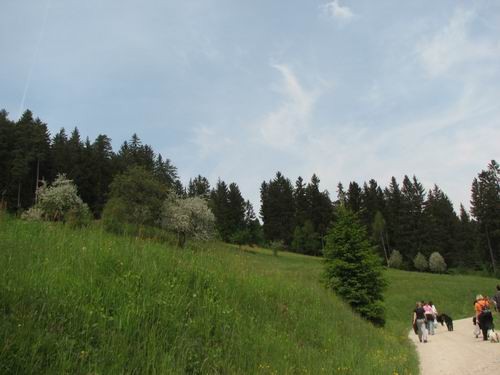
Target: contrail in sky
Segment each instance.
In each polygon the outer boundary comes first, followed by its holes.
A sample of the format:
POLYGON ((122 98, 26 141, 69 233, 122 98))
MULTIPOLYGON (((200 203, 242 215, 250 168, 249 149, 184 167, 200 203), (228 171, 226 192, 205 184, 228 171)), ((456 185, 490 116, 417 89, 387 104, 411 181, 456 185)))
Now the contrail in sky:
POLYGON ((20 118, 24 110, 26 96, 31 82, 32 76, 41 45, 45 31, 48 17, 49 9, 51 5, 51 0, 47 0, 45 10, 42 26, 39 35, 35 48, 30 69, 28 75, 25 85, 21 102, 19 112, 18 118, 20 118))

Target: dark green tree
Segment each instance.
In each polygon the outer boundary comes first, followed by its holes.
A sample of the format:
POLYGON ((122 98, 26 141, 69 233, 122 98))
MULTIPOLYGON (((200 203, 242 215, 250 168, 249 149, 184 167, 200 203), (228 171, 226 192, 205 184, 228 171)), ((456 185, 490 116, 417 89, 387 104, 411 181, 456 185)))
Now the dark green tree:
POLYGON ((492 160, 489 164, 486 170, 481 171, 473 181, 472 185, 471 208, 471 213, 477 221, 480 237, 480 248, 485 250, 486 255, 484 259, 488 259, 495 274, 497 269, 496 266, 499 258, 500 232, 500 167, 496 161, 492 160))
POLYGON ((361 213, 360 217, 363 224, 367 227, 370 234, 372 229, 372 224, 374 221, 376 213, 379 212, 382 214, 385 214, 385 204, 383 192, 374 179, 371 179, 368 183, 364 183, 362 192, 361 193, 361 213))
POLYGON ((295 222, 297 226, 303 226, 308 217, 308 203, 306 195, 306 186, 301 176, 299 176, 295 184, 295 188, 293 193, 295 204, 295 222))
POLYGON ((476 222, 472 221, 469 215, 461 203, 458 227, 456 234, 456 245, 458 249, 459 256, 458 257, 460 267, 472 269, 480 269, 481 263, 482 263, 481 254, 477 252, 476 241, 477 236, 476 229, 476 222))
POLYGON ((392 177, 389 186, 384 189, 384 196, 386 204, 386 223, 388 238, 388 248, 392 249, 396 248, 397 249, 403 247, 403 242, 401 238, 401 222, 403 214, 403 207, 401 191, 395 177, 392 177))
POLYGON ((338 209, 336 222, 327 235, 324 253, 326 268, 326 276, 330 287, 348 303, 356 311, 360 313, 363 317, 377 325, 385 324, 383 301, 383 293, 386 283, 382 275, 381 260, 376 253, 368 238, 367 232, 353 212, 342 207, 338 209))
POLYGON ((433 189, 429 190, 426 201, 424 205, 423 216, 425 228, 424 247, 424 255, 429 256, 434 252, 439 252, 444 258, 448 266, 455 266, 459 264, 459 253, 457 252, 456 233, 458 227, 459 221, 454 211, 452 203, 446 194, 435 184, 433 189))
POLYGON ((193 197, 198 196, 203 198, 208 199, 210 195, 210 184, 207 178, 200 175, 199 175, 193 179, 190 179, 188 186, 188 195, 189 197, 193 197))
POLYGON ((238 231, 241 231, 245 229, 245 201, 241 194, 240 190, 237 184, 233 182, 229 186, 227 200, 227 204, 228 226, 228 230, 231 235, 238 231))
POLYGON ((227 185, 223 180, 219 179, 215 187, 211 192, 210 196, 209 205, 215 217, 216 223, 216 228, 222 240, 229 241, 230 236, 231 236, 229 212, 229 200, 228 196, 229 192, 227 185))
POLYGON ((350 182, 348 190, 346 194, 346 207, 348 208, 355 213, 359 212, 361 208, 361 189, 357 183, 355 182, 350 182))
POLYGON ((103 219, 108 228, 114 230, 122 224, 127 223, 143 226, 159 226, 161 222, 161 216, 162 206, 167 196, 168 191, 166 187, 158 181, 150 171, 138 166, 133 166, 123 173, 116 176, 110 186, 110 198, 105 207, 103 214, 103 219))
POLYGON ((414 175, 412 181, 408 176, 404 176, 403 185, 401 189, 402 201, 402 211, 399 224, 401 229, 398 247, 398 250, 408 259, 413 259, 418 252, 422 250, 424 242, 425 231, 423 213, 425 198, 425 190, 422 185, 414 175))
POLYGON ((285 177, 279 172, 277 172, 275 178, 266 183, 264 181, 261 186, 261 207, 260 214, 263 221, 263 228, 265 239, 270 242, 273 241, 283 241, 285 246, 290 246, 293 237, 293 233, 295 226, 295 209, 292 184, 289 179, 285 177))

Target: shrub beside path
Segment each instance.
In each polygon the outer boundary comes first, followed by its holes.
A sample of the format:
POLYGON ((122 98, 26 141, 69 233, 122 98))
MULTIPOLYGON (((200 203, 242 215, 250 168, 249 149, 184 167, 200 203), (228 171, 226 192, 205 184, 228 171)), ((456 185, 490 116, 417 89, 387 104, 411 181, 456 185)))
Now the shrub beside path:
MULTIPOLYGON (((417 334, 416 336, 412 329, 409 334, 410 339, 415 343, 420 361, 420 367, 421 375, 463 375, 483 373, 500 374, 500 343, 493 343, 482 340, 482 335, 476 339, 473 335, 472 317, 470 318, 454 321, 454 331, 448 332, 445 326, 440 325, 436 331, 435 335, 429 337, 428 343, 419 343, 417 334)), ((497 326, 500 326, 497 320, 497 326)))

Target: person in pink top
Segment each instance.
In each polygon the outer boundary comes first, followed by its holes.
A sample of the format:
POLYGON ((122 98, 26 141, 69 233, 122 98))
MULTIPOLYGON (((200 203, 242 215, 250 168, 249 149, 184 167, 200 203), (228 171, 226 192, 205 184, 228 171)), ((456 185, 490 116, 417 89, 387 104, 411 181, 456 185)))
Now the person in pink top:
POLYGON ((425 312, 426 322, 426 327, 430 335, 434 335, 434 318, 435 320, 434 312, 430 303, 425 303, 423 307, 425 312))

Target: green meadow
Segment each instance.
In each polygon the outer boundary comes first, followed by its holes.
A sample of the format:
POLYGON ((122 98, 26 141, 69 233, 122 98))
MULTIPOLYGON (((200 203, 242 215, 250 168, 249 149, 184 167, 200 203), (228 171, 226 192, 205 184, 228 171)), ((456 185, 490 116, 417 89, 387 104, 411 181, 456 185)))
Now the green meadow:
POLYGON ((416 299, 433 299, 439 309, 457 319, 472 315, 472 301, 475 293, 492 293, 497 280, 468 276, 451 276, 392 271, 386 273, 389 284, 386 294, 387 324, 383 329, 375 328, 361 319, 321 283, 322 259, 281 252, 276 258, 269 250, 235 247, 220 243, 192 244, 184 250, 156 241, 109 234, 96 225, 92 228, 72 229, 61 224, 25 222, 0 215, 0 373, 13 374, 117 374, 418 374, 418 358, 407 337, 412 311, 416 299))

